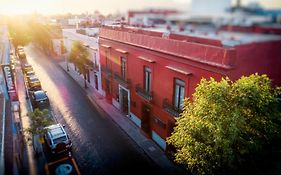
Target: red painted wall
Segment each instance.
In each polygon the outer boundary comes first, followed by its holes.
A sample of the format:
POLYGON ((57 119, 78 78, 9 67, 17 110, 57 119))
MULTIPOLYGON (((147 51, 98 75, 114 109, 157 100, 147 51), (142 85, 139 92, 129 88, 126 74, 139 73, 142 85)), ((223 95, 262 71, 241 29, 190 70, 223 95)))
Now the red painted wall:
MULTIPOLYGON (((190 97, 198 83, 202 77, 208 78, 211 76, 220 79, 220 73, 214 71, 208 68, 210 66, 201 64, 197 65, 192 61, 179 58, 161 53, 157 53, 149 50, 130 46, 118 42, 114 42, 100 38, 100 43, 111 46, 110 51, 110 58, 112 62, 112 72, 120 72, 120 57, 123 56, 127 58, 127 71, 128 77, 131 81, 130 93, 132 102, 135 102, 136 106, 131 105, 130 111, 141 119, 142 117, 141 109, 142 103, 147 103, 144 99, 135 93, 135 86, 138 84, 143 85, 144 79, 144 66, 150 67, 152 71, 152 84, 153 98, 151 116, 155 116, 168 125, 168 121, 174 123, 174 117, 163 110, 162 105, 164 99, 167 98, 171 103, 173 98, 173 94, 174 78, 178 78, 185 81, 186 85, 185 92, 185 97, 190 97), (165 66, 171 66, 183 69, 192 73, 192 75, 185 75, 166 68, 165 66), (142 56, 155 61, 155 63, 150 63, 146 61, 139 59, 138 56, 142 56), (115 51, 115 49, 121 49, 126 51, 129 53, 125 55, 115 51)), ((166 138, 170 133, 169 127, 163 128, 151 121, 150 124, 151 129, 156 131, 162 138, 166 138)), ((118 83, 112 79, 114 91, 112 93, 113 98, 117 99, 116 94, 118 87, 118 83)), ((105 65, 104 54, 101 54, 101 65, 105 65)), ((103 53, 105 49, 101 47, 100 51, 103 53)))
POLYGON ((272 42, 254 43, 246 45, 242 45, 236 46, 237 53, 237 57, 234 68, 226 74, 232 79, 235 80, 240 78, 242 74, 243 75, 249 75, 255 73, 263 74, 267 74, 273 81, 273 85, 281 86, 281 41, 270 41, 272 42))
POLYGON ((232 25, 234 26, 223 26, 219 29, 222 30, 231 31, 247 33, 257 33, 274 34, 281 35, 281 27, 273 27, 269 25, 270 26, 252 26, 248 27, 240 26, 236 26, 232 25))

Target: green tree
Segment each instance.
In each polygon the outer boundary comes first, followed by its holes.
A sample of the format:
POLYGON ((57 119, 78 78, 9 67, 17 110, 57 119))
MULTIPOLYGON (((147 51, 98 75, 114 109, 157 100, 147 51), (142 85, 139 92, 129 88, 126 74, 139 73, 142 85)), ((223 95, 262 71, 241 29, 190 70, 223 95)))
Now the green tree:
POLYGON ((30 119, 31 123, 30 122, 30 126, 26 131, 30 134, 31 134, 32 139, 32 143, 33 147, 34 148, 37 142, 36 143, 35 138, 39 137, 40 140, 47 131, 45 128, 46 127, 51 124, 53 123, 53 119, 50 117, 49 112, 47 109, 42 110, 42 111, 37 108, 32 112, 29 112, 28 115, 30 119))
POLYGON ((69 61, 73 63, 78 70, 80 74, 83 74, 85 81, 85 86, 86 88, 86 83, 87 75, 89 75, 89 72, 88 74, 90 64, 89 59, 90 54, 88 50, 82 43, 78 41, 74 41, 71 48, 69 59, 69 61))
POLYGON ((29 29, 27 25, 23 21, 19 21, 14 18, 10 17, 7 22, 8 30, 10 39, 16 49, 19 46, 23 46, 28 44, 31 40, 31 35, 29 33, 29 29), (16 21, 18 22, 15 22, 16 21))
POLYGON ((45 24, 44 24, 37 22, 37 20, 35 16, 29 16, 25 19, 23 19, 19 20, 15 18, 10 18, 8 21, 8 26, 9 34, 15 48, 18 46, 22 45, 22 46, 26 45, 31 41, 37 46, 43 50, 47 53, 52 53, 53 51, 53 44, 52 40, 51 31, 53 30, 52 26, 45 24))
POLYGON ((53 52, 53 44, 51 34, 50 32, 51 30, 50 26, 33 21, 30 21, 30 31, 29 31, 31 34, 33 43, 38 47, 45 51, 48 54, 53 52))
POLYGON ((28 127, 28 132, 33 135, 43 135, 47 132, 46 131, 45 127, 51 124, 53 121, 49 114, 49 111, 47 109, 41 110, 40 111, 37 107, 33 112, 29 112, 28 115, 30 119, 31 123, 31 125, 29 129, 28 127))
POLYGON ((266 75, 259 75, 255 74, 248 77, 242 77, 234 83, 227 78, 217 82, 212 77, 209 81, 202 79, 193 96, 193 100, 185 100, 185 105, 183 113, 177 120, 176 125, 172 134, 167 140, 168 144, 173 145, 176 149, 175 157, 176 161, 187 166, 190 169, 201 174, 213 174, 217 170, 221 168, 235 168, 241 164, 247 156, 255 154, 264 149, 266 145, 271 143, 272 139, 276 137, 280 132, 280 119, 281 115, 278 106, 278 95, 280 95, 280 88, 272 88, 271 81, 266 75))

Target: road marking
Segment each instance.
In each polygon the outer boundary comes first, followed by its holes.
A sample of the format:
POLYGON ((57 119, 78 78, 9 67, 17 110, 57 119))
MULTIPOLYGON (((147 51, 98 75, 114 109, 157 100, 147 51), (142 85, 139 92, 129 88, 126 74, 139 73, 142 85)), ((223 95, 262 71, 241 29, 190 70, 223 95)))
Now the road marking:
POLYGON ((5 170, 4 161, 4 146, 5 130, 5 119, 6 109, 5 111, 6 105, 6 101, 4 97, 3 101, 4 99, 3 105, 3 109, 2 116, 3 122, 2 126, 3 124, 2 133, 2 139, 1 143, 2 143, 1 147, 1 151, 0 166, 0 175, 4 175, 5 170))

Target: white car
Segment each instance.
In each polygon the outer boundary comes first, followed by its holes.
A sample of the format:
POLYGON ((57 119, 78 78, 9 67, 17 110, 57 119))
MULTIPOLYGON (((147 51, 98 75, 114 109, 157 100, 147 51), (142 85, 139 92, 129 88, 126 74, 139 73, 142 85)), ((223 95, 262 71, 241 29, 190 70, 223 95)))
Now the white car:
POLYGON ((72 143, 64 129, 64 127, 60 124, 54 124, 47 127, 46 126, 47 132, 45 135, 45 140, 47 145, 50 149, 53 154, 57 154, 65 152, 70 150, 72 146, 72 143))

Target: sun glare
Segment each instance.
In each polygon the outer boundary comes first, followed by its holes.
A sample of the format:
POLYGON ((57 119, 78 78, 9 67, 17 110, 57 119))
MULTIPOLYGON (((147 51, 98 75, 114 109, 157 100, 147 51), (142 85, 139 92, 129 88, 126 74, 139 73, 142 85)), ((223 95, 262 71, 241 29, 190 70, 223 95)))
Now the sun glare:
MULTIPOLYGON (((171 4, 178 5, 185 9, 185 3, 191 2, 193 0, 159 0, 155 1, 147 0, 123 0, 121 4, 118 0, 105 0, 101 1, 97 0, 0 0, 0 15, 9 15, 28 14, 36 12, 39 13, 44 14, 65 13, 69 12, 74 13, 81 13, 87 11, 91 11, 98 10, 102 12, 111 13, 115 12, 118 10, 125 11, 129 9, 149 7, 170 7, 171 4), (133 2, 139 2, 138 6, 133 2), (110 3, 112 5, 107 5, 110 3)), ((249 2, 257 1, 266 8, 281 8, 281 0, 243 0, 243 2, 247 4, 249 2)), ((236 2, 236 0, 231 1, 236 2)), ((186 9, 188 9, 187 4, 186 9)))
POLYGON ((13 0, 9 1, 4 0, 4 2, 2 1, 0 1, 0 12, 1 14, 10 15, 24 14, 31 13, 35 11, 36 11, 36 3, 32 3, 34 2, 30 0, 22 1, 13 0))
POLYGON ((7 15, 11 15, 26 14, 31 13, 36 11, 36 9, 31 6, 15 6, 7 8, 6 8, 0 11, 3 12, 7 15))
POLYGON ((11 15, 26 14, 35 13, 33 12, 44 13, 51 13, 52 11, 53 10, 61 4, 55 4, 59 1, 49 0, 42 1, 34 0, 0 0, 0 14, 11 15))

